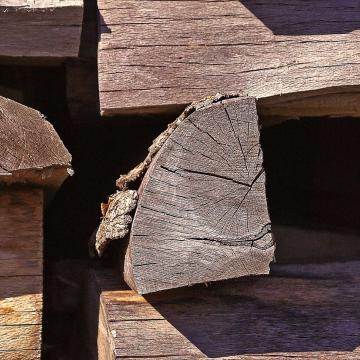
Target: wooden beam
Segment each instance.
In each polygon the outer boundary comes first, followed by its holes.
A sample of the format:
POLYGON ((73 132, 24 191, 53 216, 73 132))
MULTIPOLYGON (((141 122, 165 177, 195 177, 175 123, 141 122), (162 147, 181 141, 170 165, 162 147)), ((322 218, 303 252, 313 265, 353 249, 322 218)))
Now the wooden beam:
MULTIPOLYGON (((265 192, 265 176, 263 168, 255 101, 251 98, 241 98, 234 96, 205 99, 189 108, 155 140, 145 161, 117 182, 119 187, 126 187, 129 179, 134 180, 135 175, 144 172, 142 165, 146 164, 148 168, 139 190, 139 198, 131 229, 125 260, 125 279, 132 288, 142 294, 171 288, 236 277, 268 273, 274 250, 265 192)), ((134 208, 134 191, 127 191, 125 199, 122 191, 110 199, 108 209, 98 232, 98 250, 107 238, 122 238, 129 223, 129 214, 134 208)))
POLYGON ((36 63, 39 58, 53 61, 70 57, 78 57, 79 53, 81 32, 83 15, 83 0, 0 0, 0 6, 1 20, 0 27, 1 36, 0 49, 0 62, 29 61, 36 63))
POLYGON ((43 235, 42 231, 43 191, 39 189, 17 189, 3 188, 0 193, 0 226, 1 230, 0 241, 0 351, 2 359, 4 354, 5 358, 11 360, 19 359, 19 350, 21 350, 24 358, 40 358, 41 348, 42 296, 42 245, 43 235))
POLYGON ((94 271, 90 280, 93 291, 88 293, 85 303, 89 303, 88 320, 97 309, 97 321, 88 323, 88 334, 96 335, 87 344, 94 355, 88 359, 117 359, 139 358, 176 359, 197 359, 201 358, 258 360, 269 359, 279 360, 287 358, 296 359, 358 359, 360 355, 359 339, 360 315, 358 308, 360 262, 346 262, 311 265, 272 265, 272 276, 253 279, 239 279, 203 286, 168 291, 143 297, 123 286, 116 273, 110 270, 94 271))
POLYGON ((99 0, 100 41, 98 51, 100 103, 102 115, 107 116, 120 114, 169 111, 186 105, 194 99, 218 92, 230 92, 234 91, 260 99, 259 115, 288 117, 315 116, 360 116, 360 63, 357 59, 359 40, 360 15, 357 10, 358 4, 352 0, 338 1, 320 1, 309 3, 302 1, 256 1, 251 0, 205 1, 128 1, 99 0))

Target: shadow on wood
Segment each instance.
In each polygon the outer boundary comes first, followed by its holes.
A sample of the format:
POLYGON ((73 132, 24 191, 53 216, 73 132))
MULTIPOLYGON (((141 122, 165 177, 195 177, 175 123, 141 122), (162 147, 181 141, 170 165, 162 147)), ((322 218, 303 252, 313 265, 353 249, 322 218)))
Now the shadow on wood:
POLYGON ((305 1, 300 0, 288 1, 271 0, 267 1, 239 0, 246 7, 271 30, 274 35, 310 35, 343 34, 349 33, 360 28, 360 23, 359 2, 355 0, 345 0, 340 2, 336 0, 305 1))
POLYGON ((358 359, 360 355, 360 311, 358 306, 360 270, 360 262, 348 262, 317 265, 274 265, 270 277, 239 279, 211 284, 207 287, 199 285, 193 287, 167 291, 142 297, 134 292, 126 289, 113 271, 93 271, 92 286, 97 289, 85 300, 88 304, 95 301, 98 305, 100 313, 94 314, 94 308, 89 304, 90 312, 101 321, 92 323, 92 331, 98 335, 97 344, 92 342, 94 358, 105 359, 115 359, 145 357, 180 359, 219 358, 263 359, 267 358, 282 359, 288 356, 297 359, 358 359))

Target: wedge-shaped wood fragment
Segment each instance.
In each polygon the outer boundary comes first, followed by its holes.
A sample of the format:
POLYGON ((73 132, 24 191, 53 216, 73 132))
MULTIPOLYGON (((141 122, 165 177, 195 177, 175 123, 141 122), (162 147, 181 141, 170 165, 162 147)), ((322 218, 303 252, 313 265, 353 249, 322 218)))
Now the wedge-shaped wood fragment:
POLYGON ((72 175, 71 163, 71 156, 65 147, 52 125, 46 120, 42 114, 37 111, 9 99, 0 96, 0 183, 9 185, 18 183, 45 188, 48 194, 54 193, 70 173, 72 175))
POLYGON ((262 153, 259 141, 258 121, 254 99, 235 97, 203 105, 184 119, 171 134, 152 160, 140 187, 138 204, 133 223, 125 260, 125 279, 132 288, 143 294, 176 287, 243 276, 268 273, 274 250, 268 213, 265 190, 265 175, 262 165, 262 153))

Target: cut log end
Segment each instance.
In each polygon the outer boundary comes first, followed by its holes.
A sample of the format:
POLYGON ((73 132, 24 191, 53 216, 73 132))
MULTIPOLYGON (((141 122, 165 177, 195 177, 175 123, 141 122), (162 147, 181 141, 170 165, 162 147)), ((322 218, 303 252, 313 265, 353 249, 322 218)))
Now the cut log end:
POLYGON ((199 283, 250 275, 267 274, 274 250, 265 192, 265 175, 262 165, 262 153, 259 141, 258 120, 254 98, 236 98, 213 102, 207 106, 196 109, 178 124, 152 159, 139 190, 139 199, 129 239, 124 272, 126 282, 141 294, 199 283))

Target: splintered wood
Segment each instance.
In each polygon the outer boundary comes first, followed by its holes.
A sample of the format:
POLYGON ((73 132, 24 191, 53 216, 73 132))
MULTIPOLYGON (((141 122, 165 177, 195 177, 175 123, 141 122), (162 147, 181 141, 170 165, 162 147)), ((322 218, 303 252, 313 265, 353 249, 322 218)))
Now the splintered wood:
MULTIPOLYGON (((191 106, 178 120, 169 125, 168 129, 156 139, 150 149, 148 157, 140 165, 118 180, 117 184, 124 188, 147 169, 138 192, 139 198, 130 233, 124 268, 125 281, 135 290, 143 294, 171 288, 243 276, 268 273, 274 250, 265 192, 265 175, 262 165, 262 153, 259 141, 258 121, 254 99, 219 95, 191 106)), ((110 235, 123 227, 123 223, 109 223, 109 217, 116 219, 111 210, 117 208, 116 202, 119 195, 115 195, 110 200, 108 209, 98 232, 99 238, 104 238, 104 227, 113 226, 107 231, 110 235)), ((122 218, 123 212, 117 212, 118 217, 122 218)))
POLYGON ((229 0, 175 1, 99 0, 100 41, 98 51, 100 105, 103 116, 134 112, 157 112, 179 107, 205 95, 220 92, 236 92, 258 98, 260 114, 268 117, 277 116, 287 117, 341 115, 360 116, 360 64, 359 59, 360 26, 359 3, 353 0, 307 1, 297 0, 291 1, 229 0))
POLYGON ((10 58, 18 60, 31 59, 37 61, 36 58, 46 58, 49 60, 63 59, 67 57, 77 57, 79 54, 80 42, 83 14, 83 0, 0 0, 0 13, 1 17, 0 28, 1 37, 0 48, 0 62, 5 58, 10 58))
POLYGON ((93 290, 85 300, 89 304, 88 317, 97 309, 97 317, 88 323, 88 331, 93 334, 92 340, 87 342, 93 355, 90 359, 112 360, 145 358, 168 359, 205 359, 282 360, 287 359, 356 360, 360 359, 360 310, 358 304, 360 293, 360 262, 355 262, 309 265, 272 265, 272 276, 255 279, 240 279, 204 286, 200 285, 190 288, 172 290, 143 297, 120 286, 116 274, 110 271, 95 272, 90 280, 93 290))

